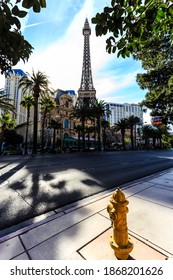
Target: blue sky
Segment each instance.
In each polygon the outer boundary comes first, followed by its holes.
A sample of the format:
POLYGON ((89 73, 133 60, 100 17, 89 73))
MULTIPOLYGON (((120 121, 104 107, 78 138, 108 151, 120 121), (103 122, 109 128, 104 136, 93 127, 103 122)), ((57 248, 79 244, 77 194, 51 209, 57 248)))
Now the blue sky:
MULTIPOLYGON (((48 76, 51 83, 51 87, 55 89, 59 88, 64 90, 69 89, 73 89, 77 93, 80 85, 82 69, 83 47, 84 39, 82 34, 82 30, 86 17, 88 18, 92 32, 90 39, 90 46, 92 73, 94 86, 96 90, 97 99, 108 102, 123 103, 140 103, 144 98, 146 92, 140 89, 136 81, 136 74, 144 71, 141 68, 141 63, 130 58, 126 59, 120 58, 116 58, 116 54, 108 54, 106 51, 106 36, 96 37, 95 32, 95 27, 91 22, 91 18, 98 12, 102 12, 103 8, 108 5, 112 1, 108 0, 47 0, 47 8, 42 10, 38 15, 30 11, 27 17, 22 21, 22 31, 25 37, 31 44, 34 48, 33 53, 27 63, 20 62, 13 68, 19 68, 27 72, 32 73, 32 69, 35 71, 39 70, 43 72, 48 76)), ((1 80, 0 88, 3 87, 1 80)))

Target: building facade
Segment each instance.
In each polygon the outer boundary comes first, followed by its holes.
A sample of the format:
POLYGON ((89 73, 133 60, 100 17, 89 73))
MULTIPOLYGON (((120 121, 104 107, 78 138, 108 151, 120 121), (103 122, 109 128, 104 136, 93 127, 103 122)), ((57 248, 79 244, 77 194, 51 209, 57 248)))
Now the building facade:
POLYGON ((111 111, 110 112, 109 118, 110 126, 113 126, 120 121, 121 121, 121 119, 127 118, 133 115, 133 116, 138 117, 141 121, 142 124, 143 122, 143 113, 142 108, 138 105, 140 104, 130 104, 126 103, 122 104, 116 103, 107 103, 107 110, 111 111))
POLYGON ((7 71, 7 75, 5 81, 5 93, 8 98, 12 99, 14 103, 12 104, 15 106, 16 110, 16 114, 12 114, 12 118, 16 121, 16 125, 19 125, 25 122, 26 122, 26 109, 24 108, 20 105, 22 98, 22 89, 19 88, 19 82, 22 76, 27 75, 20 69, 15 69, 7 71))
POLYGON ((77 143, 75 129, 75 121, 72 119, 71 114, 72 110, 75 105, 77 100, 77 96, 74 90, 65 90, 57 89, 55 97, 56 107, 56 108, 51 114, 51 118, 55 120, 57 120, 61 123, 61 127, 60 129, 56 131, 56 146, 62 150, 68 148, 73 147, 77 147, 77 143))
MULTIPOLYGON (((5 97, 5 90, 4 89, 0 89, 0 96, 2 99, 4 95, 5 97)), ((0 106, 0 115, 1 117, 3 111, 0 106)))

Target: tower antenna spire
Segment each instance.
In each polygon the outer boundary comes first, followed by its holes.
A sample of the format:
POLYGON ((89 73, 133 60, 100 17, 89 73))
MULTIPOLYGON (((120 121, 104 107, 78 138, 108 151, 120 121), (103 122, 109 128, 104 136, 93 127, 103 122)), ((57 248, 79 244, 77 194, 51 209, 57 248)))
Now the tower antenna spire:
POLYGON ((89 102, 96 99, 96 91, 93 84, 92 73, 91 65, 90 50, 90 41, 91 29, 88 20, 87 16, 82 31, 82 32, 84 36, 84 41, 83 60, 82 71, 81 82, 80 87, 78 91, 78 99, 82 99, 85 103, 89 104, 89 102))

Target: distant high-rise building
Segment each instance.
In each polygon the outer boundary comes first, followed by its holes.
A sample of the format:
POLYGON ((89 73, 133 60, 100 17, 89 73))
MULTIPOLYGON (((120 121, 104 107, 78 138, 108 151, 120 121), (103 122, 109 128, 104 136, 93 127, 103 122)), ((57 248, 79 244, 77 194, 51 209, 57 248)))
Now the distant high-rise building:
POLYGON ((26 122, 26 109, 21 106, 20 103, 22 99, 22 91, 23 90, 19 89, 19 82, 22 76, 27 75, 20 69, 12 69, 7 72, 7 76, 5 80, 5 93, 8 98, 13 99, 14 105, 16 109, 16 114, 13 114, 12 118, 16 120, 16 125, 26 122))
POLYGON ((107 103, 107 110, 109 110, 110 111, 109 120, 111 126, 116 125, 114 124, 119 122, 117 121, 121 121, 121 119, 127 118, 133 115, 133 116, 138 117, 141 121, 142 124, 143 122, 143 112, 141 107, 137 104, 130 104, 126 103, 122 104, 114 103, 107 103))
MULTIPOLYGON (((4 89, 0 89, 0 97, 3 97, 5 94, 5 90, 4 89)), ((0 106, 0 117, 3 111, 1 108, 0 106)))
POLYGON ((88 104, 93 100, 96 99, 96 91, 93 84, 92 73, 91 65, 90 50, 90 41, 91 29, 89 25, 88 19, 86 17, 85 23, 83 29, 84 41, 83 60, 82 72, 81 81, 80 87, 78 91, 78 98, 79 102, 81 100, 88 104))

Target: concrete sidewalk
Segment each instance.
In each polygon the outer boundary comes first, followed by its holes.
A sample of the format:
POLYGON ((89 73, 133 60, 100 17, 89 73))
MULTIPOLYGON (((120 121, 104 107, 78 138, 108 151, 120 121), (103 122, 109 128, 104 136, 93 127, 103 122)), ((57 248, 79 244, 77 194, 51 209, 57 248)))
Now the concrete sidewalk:
MULTIPOLYGON (((112 233, 111 223, 106 208, 110 197, 115 189, 82 200, 75 204, 56 210, 56 214, 52 212, 33 219, 29 225, 0 238, 0 259, 3 260, 67 260, 111 260, 116 259, 114 253, 109 244, 109 237, 112 233)), ((124 193, 129 202, 129 212, 127 215, 129 234, 134 244, 134 248, 131 254, 132 259, 141 260, 165 260, 173 257, 173 169, 169 169, 164 172, 144 178, 139 181, 133 182, 120 187, 124 193)))

